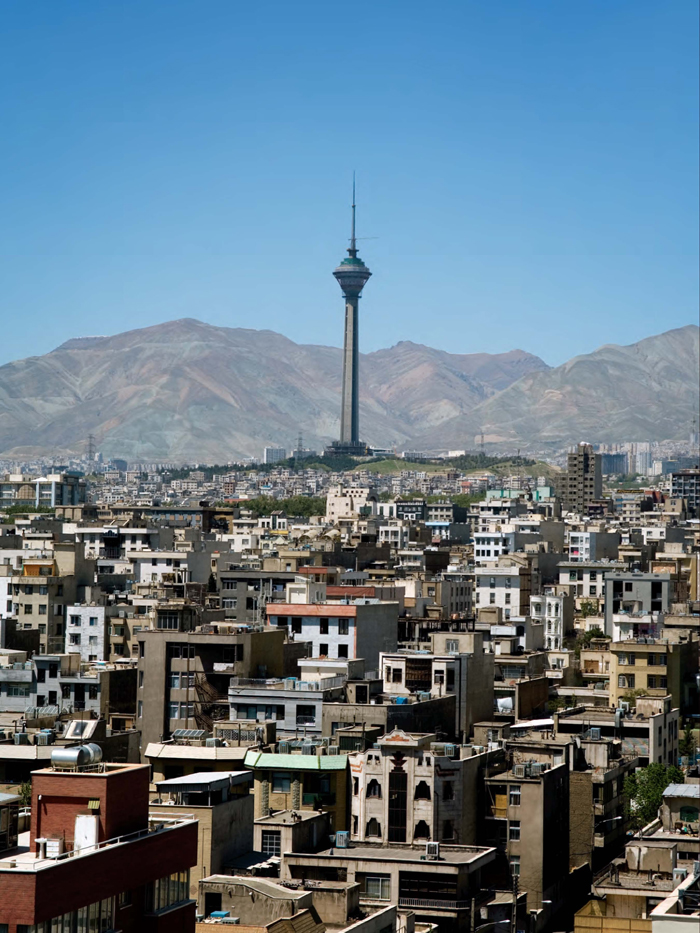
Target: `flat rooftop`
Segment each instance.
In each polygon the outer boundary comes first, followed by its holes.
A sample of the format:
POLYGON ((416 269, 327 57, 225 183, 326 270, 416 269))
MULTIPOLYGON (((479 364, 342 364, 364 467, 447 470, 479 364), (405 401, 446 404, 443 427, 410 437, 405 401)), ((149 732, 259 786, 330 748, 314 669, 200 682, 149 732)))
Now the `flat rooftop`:
POLYGON ((364 860, 415 862, 423 867, 432 866, 469 864, 484 859, 489 862, 495 857, 496 849, 489 847, 440 845, 440 859, 425 860, 425 846, 395 845, 358 845, 352 844, 346 848, 333 847, 313 853, 286 853, 292 859, 330 859, 336 861, 344 858, 364 860))

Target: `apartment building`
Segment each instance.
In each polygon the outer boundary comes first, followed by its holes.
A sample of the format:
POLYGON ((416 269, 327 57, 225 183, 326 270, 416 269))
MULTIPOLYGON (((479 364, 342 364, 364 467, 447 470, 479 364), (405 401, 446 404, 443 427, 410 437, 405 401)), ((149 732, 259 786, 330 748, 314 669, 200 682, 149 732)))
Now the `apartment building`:
POLYGON ((527 615, 530 609, 530 598, 533 592, 532 579, 532 572, 529 566, 495 566, 487 569, 479 567, 475 571, 474 605, 477 611, 484 607, 497 607, 501 609, 505 620, 509 620, 513 616, 523 617, 527 615))
POLYGON ((351 838, 354 843, 403 843, 420 845, 429 841, 446 842, 453 844, 472 845, 477 842, 477 783, 485 765, 486 756, 460 757, 461 747, 439 742, 434 734, 410 734, 398 729, 380 738, 369 750, 349 755, 351 786, 351 838))
POLYGON ((500 885, 508 886, 517 878, 521 890, 527 891, 528 909, 541 909, 544 902, 550 902, 547 914, 556 914, 563 905, 566 896, 569 865, 569 766, 565 763, 550 767, 545 763, 517 764, 512 768, 485 778, 487 804, 481 843, 495 846, 499 851, 500 885))
POLYGON ((604 573, 605 597, 605 633, 611 636, 613 632, 613 615, 625 614, 639 617, 669 612, 671 597, 671 578, 669 574, 633 572, 624 572, 619 570, 604 573))
MULTIPOLYGON (((396 650, 397 640, 399 603, 359 598, 352 603, 345 605, 327 602, 310 602, 306 603, 286 602, 267 606, 267 617, 270 625, 280 630, 285 629, 293 639, 311 643, 312 656, 342 659, 364 658, 367 669, 376 669, 381 651, 396 650)), ((288 598, 293 595, 292 585, 288 585, 288 598)), ((310 584, 302 584, 306 589, 310 584)))
POLYGON ((272 753, 249 749, 243 763, 254 775, 255 819, 267 817, 271 810, 317 811, 322 810, 327 815, 332 832, 348 830, 348 758, 347 754, 331 755, 320 754, 324 749, 314 747, 314 751, 301 749, 301 753, 272 753))
POLYGON ((442 655, 432 655, 423 651, 404 650, 397 652, 380 654, 379 674, 382 679, 382 693, 388 697, 396 696, 397 701, 413 695, 423 699, 455 695, 455 711, 454 734, 465 742, 472 734, 474 724, 492 716, 494 697, 494 655, 484 651, 482 633, 470 633, 470 650, 463 652, 452 652, 442 655))
POLYGON ((139 631, 137 638, 139 651, 138 664, 137 725, 142 735, 142 749, 169 736, 176 729, 210 729, 214 720, 228 718, 229 706, 228 688, 232 677, 269 676, 280 676, 283 672, 284 632, 268 630, 243 632, 237 634, 219 634, 215 632, 164 630, 139 631))
POLYGON ((567 471, 561 476, 561 495, 564 509, 581 514, 586 514, 589 504, 602 498, 602 483, 601 456, 595 453, 591 444, 580 443, 573 451, 569 452, 567 460, 567 471))
POLYGON ((675 643, 666 640, 645 637, 610 643, 610 702, 616 707, 636 691, 643 690, 647 696, 660 698, 670 695, 673 708, 680 708, 681 715, 689 715, 697 711, 698 701, 698 643, 696 639, 675 643))
POLYGON ((544 594, 530 597, 529 613, 533 621, 543 625, 544 647, 548 650, 559 650, 563 648, 565 638, 573 633, 573 599, 570 595, 545 592, 544 594))
POLYGON ((0 854, 0 928, 12 933, 53 933, 58 930, 166 930, 170 933, 192 933, 195 920, 195 901, 190 899, 190 870, 197 862, 197 823, 192 818, 167 816, 156 821, 148 817, 148 766, 102 763, 97 745, 54 750, 50 767, 32 773, 31 827, 26 840, 20 837, 20 846, 0 854))

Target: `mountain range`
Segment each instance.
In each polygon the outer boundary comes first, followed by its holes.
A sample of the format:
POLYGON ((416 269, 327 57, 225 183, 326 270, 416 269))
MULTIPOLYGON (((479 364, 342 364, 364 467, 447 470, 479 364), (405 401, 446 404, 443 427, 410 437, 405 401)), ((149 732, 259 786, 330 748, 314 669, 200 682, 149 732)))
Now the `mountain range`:
MULTIPOLYGON (((216 327, 189 318, 110 336, 72 339, 46 354, 0 366, 0 456, 15 458, 83 453, 90 433, 104 455, 136 460, 224 462, 236 457, 260 454, 266 444, 294 447, 301 432, 306 446, 319 449, 338 434, 342 351, 337 348, 298 344, 272 331, 216 327)), ((490 450, 558 448, 580 440, 599 442, 687 438, 698 404, 698 326, 690 325, 626 346, 608 345, 554 368, 528 352, 455 354, 406 341, 360 357, 361 436, 367 443, 384 447, 473 448, 481 431, 490 450)))

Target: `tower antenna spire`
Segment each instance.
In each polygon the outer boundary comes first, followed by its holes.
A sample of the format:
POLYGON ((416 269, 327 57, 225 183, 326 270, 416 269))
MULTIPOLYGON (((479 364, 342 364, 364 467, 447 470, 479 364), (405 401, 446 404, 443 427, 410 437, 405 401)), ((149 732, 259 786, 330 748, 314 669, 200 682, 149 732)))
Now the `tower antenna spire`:
POLYGON ((351 233, 349 254, 352 258, 356 258, 357 254, 356 241, 356 206, 355 189, 356 185, 355 180, 355 171, 353 171, 352 200, 352 208, 351 233))

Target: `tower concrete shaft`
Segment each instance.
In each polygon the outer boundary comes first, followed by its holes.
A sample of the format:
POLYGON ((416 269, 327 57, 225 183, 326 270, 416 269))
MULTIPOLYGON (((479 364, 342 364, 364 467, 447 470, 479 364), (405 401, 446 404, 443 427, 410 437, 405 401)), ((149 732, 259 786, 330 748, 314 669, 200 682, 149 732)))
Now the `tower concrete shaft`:
POLYGON ((355 231, 355 191, 353 182, 352 222, 349 255, 333 272, 341 287, 345 300, 345 321, 340 446, 360 447, 359 428, 359 351, 358 334, 359 318, 358 309, 360 295, 365 284, 371 276, 371 272, 357 254, 355 231))
POLYGON ((340 439, 341 445, 359 445, 359 397, 358 364, 359 357, 358 342, 358 315, 359 295, 357 296, 346 296, 342 389, 341 422, 340 439))

